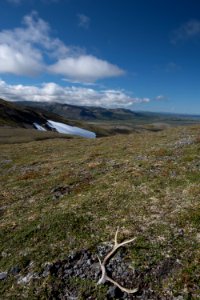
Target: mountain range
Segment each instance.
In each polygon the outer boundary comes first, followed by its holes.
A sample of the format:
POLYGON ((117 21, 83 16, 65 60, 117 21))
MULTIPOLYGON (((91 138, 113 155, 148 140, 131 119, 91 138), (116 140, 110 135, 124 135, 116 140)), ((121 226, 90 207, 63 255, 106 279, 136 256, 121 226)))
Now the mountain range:
POLYGON ((7 101, 0 99, 0 126, 9 127, 21 128, 42 130, 53 131, 57 131, 56 128, 52 127, 52 120, 56 124, 62 124, 62 126, 66 126, 76 128, 80 128, 89 131, 95 132, 98 137, 103 136, 109 135, 110 134, 103 129, 96 126, 90 125, 84 122, 75 120, 71 120, 50 112, 36 108, 26 107, 16 102, 15 103, 7 101))
POLYGON ((55 113, 66 118, 78 120, 92 121, 99 120, 130 120, 130 119, 143 117, 143 113, 137 113, 130 110, 121 108, 111 109, 101 107, 83 106, 77 106, 68 104, 64 104, 55 102, 42 102, 24 101, 20 101, 16 103, 18 103, 24 106, 27 106, 35 108, 43 109, 49 112, 54 113, 55 113))
POLYGON ((80 129, 91 131, 98 137, 108 136, 118 134, 128 134, 134 132, 140 132, 141 130, 160 131, 169 126, 186 125, 200 122, 200 116, 193 116, 164 113, 140 112, 136 112, 122 108, 110 109, 99 107, 78 106, 53 102, 42 102, 24 101, 12 102, 0 99, 0 126, 8 126, 20 128, 43 130, 52 131, 57 131, 56 127, 49 126, 48 120, 55 122, 64 124, 65 127, 68 126, 78 127, 80 129))

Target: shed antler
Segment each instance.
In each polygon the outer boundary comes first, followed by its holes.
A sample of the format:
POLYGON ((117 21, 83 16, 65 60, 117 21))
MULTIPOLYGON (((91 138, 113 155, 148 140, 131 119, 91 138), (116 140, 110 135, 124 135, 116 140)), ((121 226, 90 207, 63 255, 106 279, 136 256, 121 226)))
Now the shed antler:
POLYGON ((116 286, 122 291, 131 294, 137 292, 138 289, 137 288, 133 289, 128 289, 123 287, 107 275, 106 266, 107 263, 113 255, 117 250, 118 249, 123 246, 134 241, 137 238, 135 238, 128 240, 125 241, 121 243, 118 243, 117 239, 119 228, 117 228, 117 230, 115 234, 114 245, 112 249, 105 257, 101 263, 101 261, 98 255, 98 258, 100 265, 102 273, 101 277, 98 282, 98 284, 102 284, 108 281, 115 285, 116 286))

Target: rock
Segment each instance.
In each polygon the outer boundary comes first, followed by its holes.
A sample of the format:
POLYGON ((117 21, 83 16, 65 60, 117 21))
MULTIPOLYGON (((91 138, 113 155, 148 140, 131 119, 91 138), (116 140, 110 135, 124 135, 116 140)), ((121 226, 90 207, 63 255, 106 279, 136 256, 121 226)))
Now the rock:
POLYGON ((59 187, 52 189, 51 192, 53 195, 53 200, 58 200, 65 195, 67 195, 71 193, 71 187, 69 186, 59 186, 59 187))
POLYGON ((90 266, 91 264, 91 259, 88 259, 86 263, 88 263, 86 264, 90 266))
POLYGON ((122 298, 124 294, 120 289, 115 286, 111 285, 113 286, 110 286, 107 292, 108 299, 122 299, 122 298))
MULTIPOLYGON (((108 244, 99 245, 95 254, 88 250, 83 249, 77 252, 71 252, 64 260, 60 260, 53 263, 50 268, 49 272, 50 277, 57 278, 56 284, 54 284, 54 279, 52 282, 52 295, 56 294, 59 299, 69 299, 69 296, 65 297, 66 291, 63 287, 67 285, 68 292, 71 296, 75 291, 75 298, 77 295, 77 288, 71 288, 70 278, 78 279, 77 278, 89 280, 94 280, 97 282, 101 275, 100 265, 98 261, 97 254, 103 259, 107 253, 111 250, 112 244, 108 244)), ((107 267, 110 270, 109 275, 120 284, 128 288, 132 288, 135 283, 136 275, 135 271, 129 268, 130 263, 125 258, 127 251, 126 249, 122 249, 121 251, 117 252, 114 256, 110 261, 107 267)), ((106 299, 123 299, 124 295, 126 295, 126 299, 132 299, 125 293, 121 292, 121 290, 108 282, 106 284, 108 290, 106 299)), ((89 299, 87 294, 87 298, 83 299, 89 299)))
POLYGON ((51 264, 50 263, 46 263, 42 274, 42 277, 46 277, 50 274, 51 264))
POLYGON ((184 235, 184 230, 183 229, 179 229, 178 231, 178 235, 181 237, 185 236, 184 235))
POLYGON ((117 288, 114 286, 110 286, 108 290, 107 295, 112 298, 116 298, 117 294, 117 290, 116 292, 117 288))
POLYGON ((7 277, 7 272, 1 272, 0 275, 0 280, 5 280, 7 277))
POLYGON ((9 254, 3 251, 2 253, 1 251, 1 256, 4 257, 10 256, 9 255, 9 254))
POLYGON ((14 276, 18 274, 21 270, 18 266, 15 266, 11 268, 9 272, 10 274, 14 275, 14 276))
POLYGON ((39 278, 37 273, 28 273, 27 275, 23 277, 23 276, 20 277, 17 282, 19 284, 27 284, 33 279, 39 278))

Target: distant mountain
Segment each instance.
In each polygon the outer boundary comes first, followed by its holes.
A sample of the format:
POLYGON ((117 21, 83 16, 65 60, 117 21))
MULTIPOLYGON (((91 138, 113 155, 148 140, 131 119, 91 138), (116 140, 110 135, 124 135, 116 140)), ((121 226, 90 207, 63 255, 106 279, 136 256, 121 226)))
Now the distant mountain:
MULTIPOLYGON (((77 127, 90 131, 95 132, 97 136, 106 136, 111 134, 105 130, 95 126, 90 125, 84 122, 75 120, 75 121, 67 119, 53 113, 42 110, 38 108, 34 108, 28 107, 23 106, 18 103, 9 102, 2 99, 0 99, 0 126, 9 126, 13 127, 22 128, 42 130, 53 131, 57 131, 58 126, 53 128, 48 120, 52 121, 56 124, 55 122, 77 127)), ((65 125, 65 130, 67 128, 65 125)))
POLYGON ((143 114, 141 113, 137 113, 130 110, 121 108, 113 109, 108 109, 100 107, 77 106, 73 105, 57 103, 55 102, 51 103, 47 102, 38 102, 26 101, 20 102, 22 101, 18 102, 22 105, 43 109, 49 112, 54 113, 55 113, 66 118, 77 120, 93 121, 98 120, 107 120, 111 121, 118 120, 130 120, 136 118, 142 118, 143 114))
POLYGON ((103 124, 103 123, 108 121, 111 123, 124 124, 131 123, 135 125, 139 125, 159 123, 171 125, 181 125, 192 124, 200 121, 200 116, 194 115, 189 115, 168 113, 164 113, 146 112, 142 111, 138 112, 135 112, 131 110, 122 108, 110 109, 100 107, 84 106, 77 106, 68 104, 64 104, 55 102, 41 102, 25 101, 16 102, 21 105, 39 109, 47 112, 56 114, 61 116, 67 119, 76 120, 80 120, 88 122, 93 124, 96 122, 103 124))
POLYGON ((71 126, 75 126, 96 133, 96 137, 100 137, 118 134, 128 134, 134 132, 141 132, 142 130, 159 131, 171 126, 195 124, 200 122, 200 117, 196 116, 191 116, 172 114, 145 112, 134 112, 130 110, 121 108, 115 109, 108 109, 100 107, 75 106, 73 105, 57 103, 35 102, 24 101, 16 102, 10 102, 0 99, 0 126, 4 125, 25 128, 34 128, 39 130, 43 130, 39 126, 43 127, 47 130, 54 130, 47 124, 47 120, 63 123, 71 126))

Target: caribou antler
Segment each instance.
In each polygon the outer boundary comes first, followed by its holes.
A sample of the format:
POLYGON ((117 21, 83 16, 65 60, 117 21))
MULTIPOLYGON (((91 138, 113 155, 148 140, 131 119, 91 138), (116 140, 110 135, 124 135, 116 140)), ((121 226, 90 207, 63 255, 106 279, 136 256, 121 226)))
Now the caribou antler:
POLYGON ((134 241, 137 238, 135 238, 128 240, 125 241, 121 243, 118 243, 117 239, 119 228, 117 228, 117 230, 115 234, 114 244, 113 248, 105 257, 102 263, 98 255, 98 258, 100 265, 102 273, 101 277, 98 282, 98 284, 102 284, 106 282, 104 281, 108 281, 110 282, 116 286, 122 291, 131 294, 137 292, 138 289, 137 288, 133 289, 128 289, 123 287, 107 275, 106 266, 107 263, 113 255, 117 250, 118 249, 123 246, 134 241))

